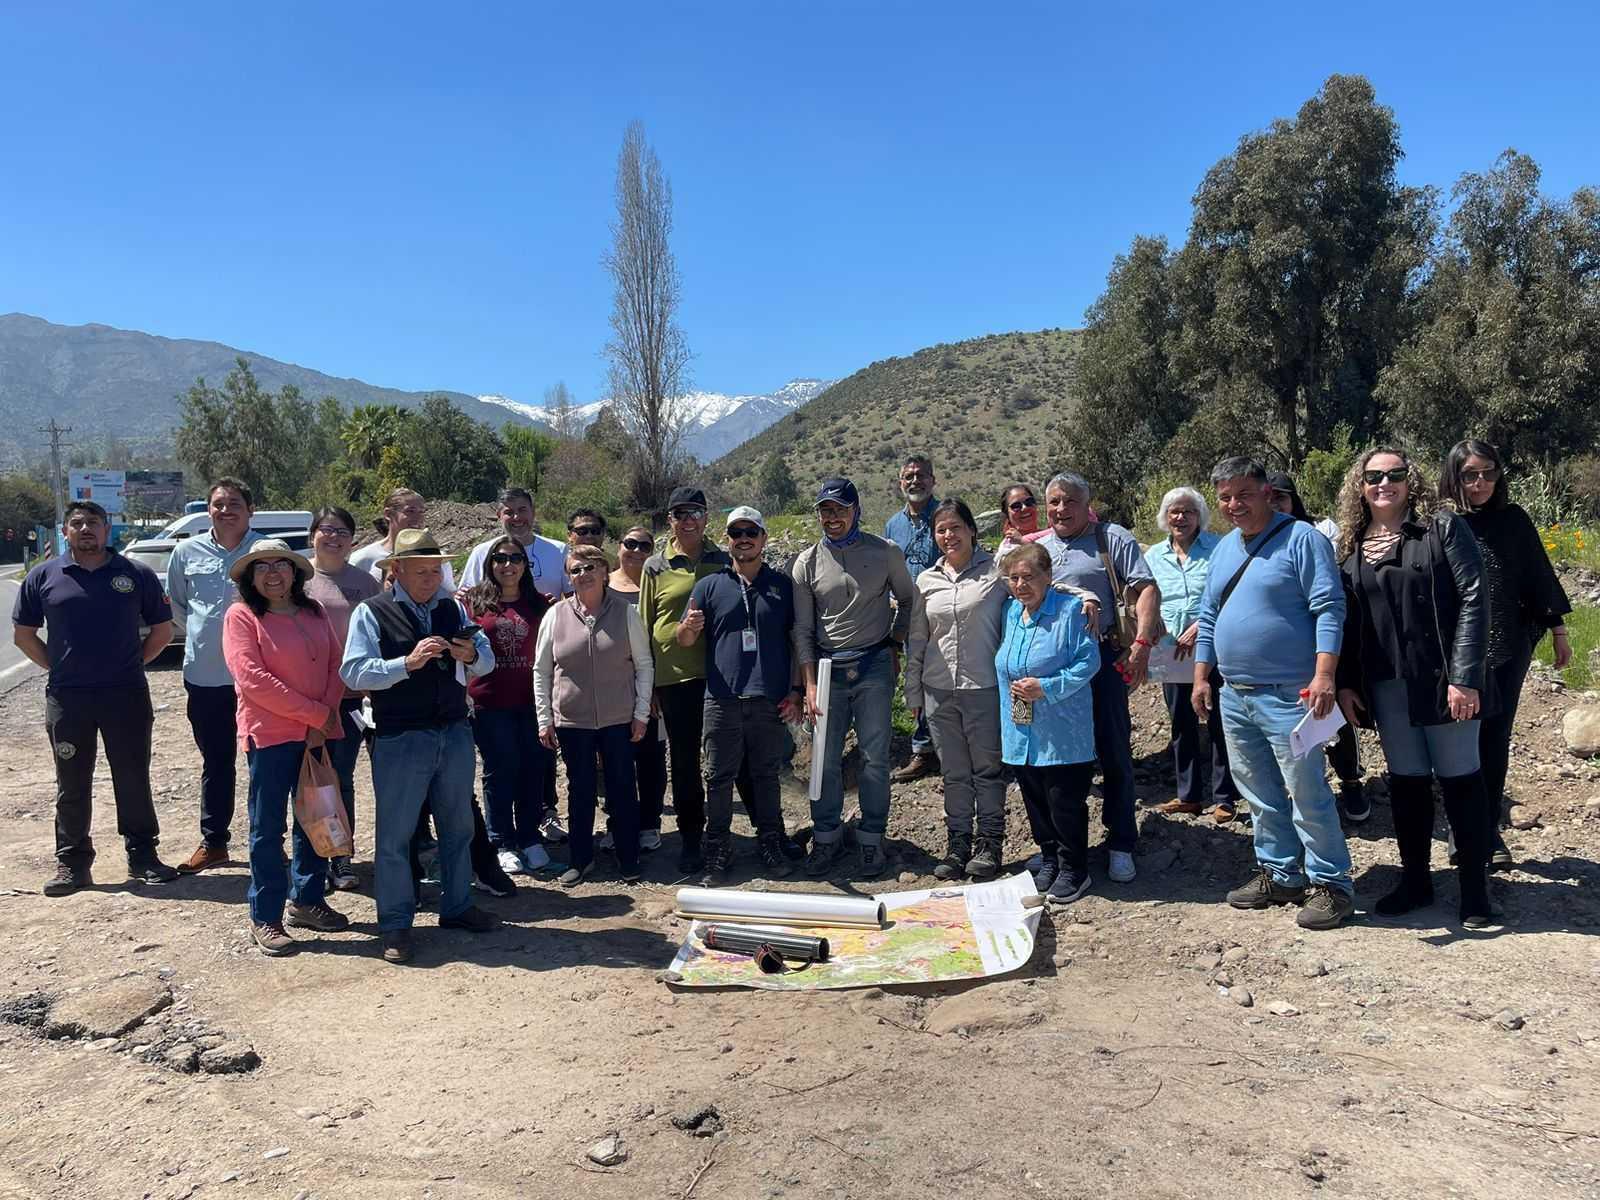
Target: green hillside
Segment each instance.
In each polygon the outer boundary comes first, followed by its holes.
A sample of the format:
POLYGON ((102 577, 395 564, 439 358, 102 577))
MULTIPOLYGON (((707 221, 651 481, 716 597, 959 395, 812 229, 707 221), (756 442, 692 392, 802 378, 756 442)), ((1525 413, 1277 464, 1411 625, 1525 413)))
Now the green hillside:
POLYGON ((817 398, 707 467, 707 482, 723 502, 734 503, 757 496, 755 477, 762 464, 776 451, 787 460, 805 504, 823 478, 841 473, 856 482, 870 526, 877 527, 901 502, 895 484, 905 454, 920 450, 934 459, 940 497, 961 496, 977 511, 996 506, 999 489, 1014 478, 1042 483, 1060 415, 1071 390, 1081 333, 1053 328, 1039 332, 999 334, 953 344, 932 346, 909 356, 878 361, 832 386, 817 398))

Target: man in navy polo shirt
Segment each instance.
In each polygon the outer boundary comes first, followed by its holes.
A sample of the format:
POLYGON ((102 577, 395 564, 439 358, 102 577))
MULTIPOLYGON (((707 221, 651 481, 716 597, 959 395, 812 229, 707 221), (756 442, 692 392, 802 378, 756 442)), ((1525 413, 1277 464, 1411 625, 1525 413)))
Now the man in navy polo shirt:
POLYGON ((788 576, 765 565, 762 556, 767 537, 762 514, 745 505, 730 511, 726 523, 731 564, 695 583, 675 637, 686 648, 706 636, 703 726, 704 777, 706 784, 705 886, 726 883, 732 858, 731 824, 733 791, 743 765, 749 768, 752 816, 757 829, 759 858, 768 877, 781 878, 789 875, 778 779, 785 748, 785 720, 798 720, 801 695, 792 652, 794 620, 793 583, 788 576))
POLYGON ((37 566, 24 580, 13 612, 14 642, 28 658, 47 669, 46 724, 57 775, 56 838, 57 872, 41 889, 46 896, 61 896, 92 885, 91 867, 95 854, 90 834, 97 735, 103 741, 112 776, 119 830, 125 842, 131 878, 144 883, 165 883, 178 875, 157 857, 159 830, 149 779, 154 714, 143 669, 172 641, 171 611, 155 572, 106 548, 110 527, 105 509, 91 501, 74 501, 65 507, 67 553, 37 566), (47 629, 48 640, 39 638, 40 627, 47 629))

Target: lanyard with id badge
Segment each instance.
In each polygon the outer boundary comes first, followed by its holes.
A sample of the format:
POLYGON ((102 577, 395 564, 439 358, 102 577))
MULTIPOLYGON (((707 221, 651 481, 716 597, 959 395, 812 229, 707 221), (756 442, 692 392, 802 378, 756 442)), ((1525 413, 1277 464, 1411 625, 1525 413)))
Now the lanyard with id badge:
POLYGON ((755 627, 753 588, 739 577, 747 620, 746 626, 742 631, 741 645, 744 653, 753 654, 758 650, 757 633, 755 627))

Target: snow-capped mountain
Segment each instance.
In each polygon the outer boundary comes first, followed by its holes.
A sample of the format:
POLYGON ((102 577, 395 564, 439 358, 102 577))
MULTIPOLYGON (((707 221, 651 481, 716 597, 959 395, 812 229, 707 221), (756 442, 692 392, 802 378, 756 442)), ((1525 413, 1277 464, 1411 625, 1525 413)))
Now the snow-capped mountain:
MULTIPOLYGON (((796 378, 773 393, 758 395, 731 395, 701 391, 687 393, 675 399, 687 416, 682 448, 702 462, 710 462, 761 431, 791 411, 812 400, 835 381, 796 378)), ((500 407, 543 425, 551 424, 551 413, 546 408, 491 394, 477 397, 481 402, 500 407)), ((572 412, 580 428, 587 428, 611 401, 607 399, 573 407, 572 412)))

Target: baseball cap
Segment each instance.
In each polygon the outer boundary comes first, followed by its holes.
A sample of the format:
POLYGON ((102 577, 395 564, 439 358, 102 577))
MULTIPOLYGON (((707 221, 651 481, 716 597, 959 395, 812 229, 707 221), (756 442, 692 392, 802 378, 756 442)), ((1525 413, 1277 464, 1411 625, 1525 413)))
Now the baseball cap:
POLYGON ((725 528, 730 528, 736 523, 742 520, 750 522, 766 533, 766 528, 762 514, 752 506, 737 506, 727 514, 725 528))
POLYGON ((701 489, 687 486, 677 487, 671 494, 667 506, 669 513, 673 508, 682 507, 698 507, 704 509, 708 507, 705 495, 701 489))
POLYGON ((1275 491, 1289 495, 1298 495, 1297 490, 1293 480, 1287 473, 1281 472, 1268 473, 1266 480, 1267 485, 1275 491))
POLYGON ((856 506, 860 503, 855 485, 850 480, 841 477, 835 477, 827 480, 823 483, 817 495, 814 507, 826 502, 832 502, 847 506, 856 506))

